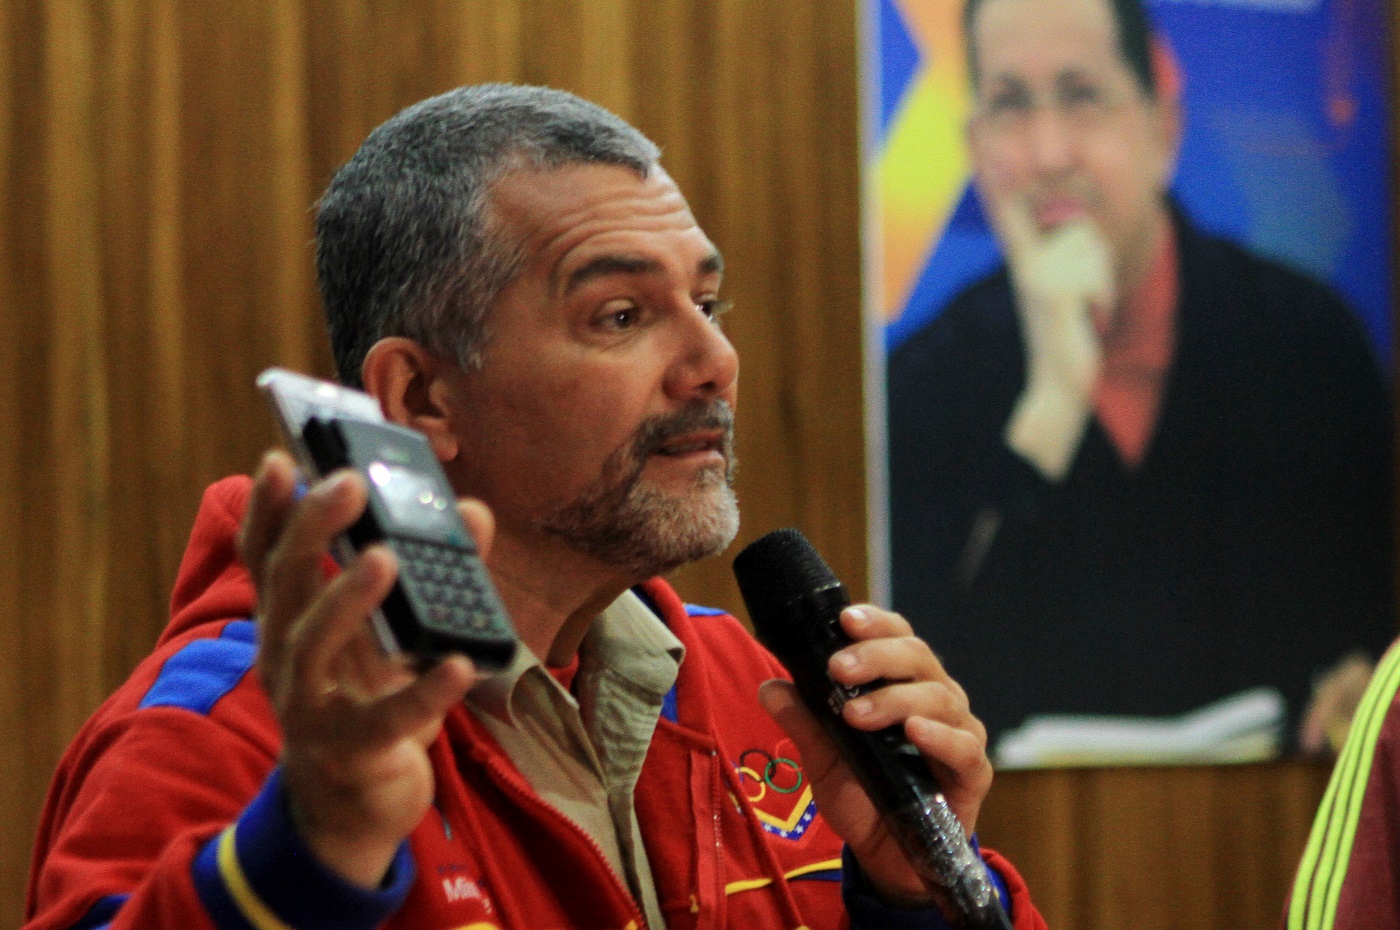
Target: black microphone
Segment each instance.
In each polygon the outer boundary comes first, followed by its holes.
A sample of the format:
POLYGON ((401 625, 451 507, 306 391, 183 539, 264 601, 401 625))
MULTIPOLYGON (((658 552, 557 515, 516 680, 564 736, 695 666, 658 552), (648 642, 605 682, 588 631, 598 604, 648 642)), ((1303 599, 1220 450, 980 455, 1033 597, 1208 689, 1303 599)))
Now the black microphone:
POLYGON ((734 559, 734 573, 758 637, 788 670, 804 703, 824 726, 916 871, 945 893, 965 927, 975 930, 1011 930, 1012 926, 997 897, 984 866, 968 844, 965 833, 918 750, 907 740, 899 724, 872 733, 854 729, 840 715, 845 702, 884 685, 880 680, 854 689, 835 682, 828 674, 829 657, 852 642, 839 625, 839 613, 851 603, 847 591, 805 537, 795 529, 779 529, 751 543, 734 559))

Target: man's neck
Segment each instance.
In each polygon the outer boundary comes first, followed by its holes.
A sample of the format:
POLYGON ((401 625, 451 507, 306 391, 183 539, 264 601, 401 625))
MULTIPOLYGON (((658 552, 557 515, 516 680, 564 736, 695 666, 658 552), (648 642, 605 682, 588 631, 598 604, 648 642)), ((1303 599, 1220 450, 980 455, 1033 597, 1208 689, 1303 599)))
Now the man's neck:
POLYGON ((1149 261, 1131 290, 1125 290, 1111 327, 1101 333, 1101 369, 1093 400, 1096 416, 1126 465, 1135 468, 1143 463, 1156 429, 1168 375, 1175 354, 1178 289, 1178 261, 1169 214, 1164 209, 1149 255, 1149 261))
POLYGON ((533 535, 525 540, 505 530, 497 533, 488 562, 497 589, 522 642, 548 667, 565 666, 572 660, 596 616, 638 581, 624 572, 603 566, 596 560, 569 547, 561 541, 533 535))
POLYGON ((1117 313, 1113 316, 1114 323, 1109 332, 1099 334, 1110 342, 1115 336, 1131 338, 1144 298, 1155 283, 1153 273, 1159 271, 1163 257, 1167 253, 1173 234, 1171 214, 1167 204, 1163 201, 1146 222, 1147 228, 1142 239, 1142 247, 1129 256, 1125 256, 1117 280, 1118 298, 1117 313))

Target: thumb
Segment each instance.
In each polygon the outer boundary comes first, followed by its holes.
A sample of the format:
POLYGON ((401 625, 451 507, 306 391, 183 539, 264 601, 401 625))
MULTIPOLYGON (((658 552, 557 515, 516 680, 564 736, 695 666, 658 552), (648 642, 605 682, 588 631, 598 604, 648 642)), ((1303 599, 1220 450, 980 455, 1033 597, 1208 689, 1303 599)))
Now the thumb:
POLYGON ((835 758, 835 749, 820 723, 806 707, 793 684, 783 680, 769 680, 760 686, 758 693, 759 702, 766 712, 775 720, 797 747, 802 756, 814 770, 823 771, 835 758))
MULTIPOLYGON (((779 679, 762 682, 758 690, 758 697, 760 704, 768 714, 786 730, 790 720, 800 727, 804 725, 803 716, 810 719, 810 715, 802 704, 794 685, 790 682, 779 679)), ((816 725, 813 719, 810 724, 816 725)))
POLYGON ((994 226, 1000 231, 1005 256, 1014 273, 1022 273, 1039 246, 1042 236, 1029 205, 1018 197, 992 198, 989 208, 994 226))

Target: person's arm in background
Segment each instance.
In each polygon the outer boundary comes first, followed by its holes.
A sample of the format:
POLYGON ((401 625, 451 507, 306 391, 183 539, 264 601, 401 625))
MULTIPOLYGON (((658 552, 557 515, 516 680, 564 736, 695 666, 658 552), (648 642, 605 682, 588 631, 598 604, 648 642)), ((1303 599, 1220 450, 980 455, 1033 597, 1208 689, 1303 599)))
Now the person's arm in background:
POLYGON ((917 548, 935 552, 934 568, 965 587, 975 578, 1004 521, 1033 513, 1033 501, 1060 483, 1070 469, 1093 413, 1093 393, 1099 377, 1101 352, 1094 319, 1108 317, 1115 305, 1112 258, 1103 238, 1088 220, 1074 221, 1042 235, 1025 203, 1009 199, 989 204, 1007 262, 1014 318, 1003 321, 991 288, 974 289, 955 302, 952 309, 891 356, 888 382, 892 508, 896 546, 920 533, 937 537, 917 548), (1002 395, 1007 388, 1016 391, 1008 410, 1002 395), (985 432, 990 424, 997 430, 995 441, 985 432))
POLYGON ((1298 868, 1281 925, 1288 930, 1389 930, 1400 924, 1400 887, 1395 878, 1400 869, 1400 750, 1400 702, 1396 702, 1400 681, 1400 644, 1386 652, 1358 708, 1356 720, 1329 781, 1298 868))

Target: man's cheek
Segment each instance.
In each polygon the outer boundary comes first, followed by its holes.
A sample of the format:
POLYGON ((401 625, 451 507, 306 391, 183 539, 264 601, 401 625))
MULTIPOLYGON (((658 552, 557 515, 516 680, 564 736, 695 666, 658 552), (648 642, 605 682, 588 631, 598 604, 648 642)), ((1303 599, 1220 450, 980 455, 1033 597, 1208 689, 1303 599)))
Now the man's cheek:
POLYGON ((1020 173, 1004 159, 974 155, 973 161, 976 168, 974 175, 974 184, 981 196, 1003 198, 1016 194, 1019 189, 1027 186, 1020 173))

